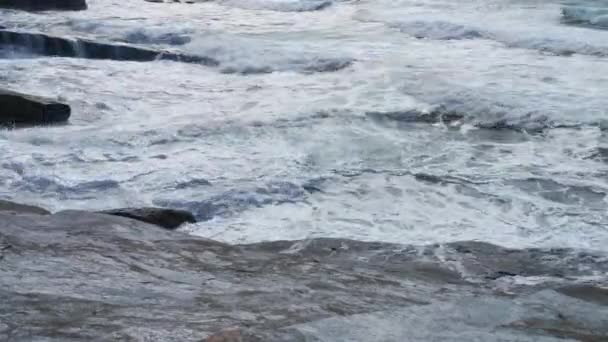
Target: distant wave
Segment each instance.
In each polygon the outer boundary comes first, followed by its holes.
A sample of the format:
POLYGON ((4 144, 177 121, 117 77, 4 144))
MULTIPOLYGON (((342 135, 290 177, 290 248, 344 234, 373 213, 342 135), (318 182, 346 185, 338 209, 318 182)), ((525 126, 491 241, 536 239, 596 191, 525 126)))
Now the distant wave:
POLYGON ((100 20, 89 20, 75 19, 67 22, 67 25, 78 32, 91 33, 104 36, 111 40, 134 44, 154 44, 177 45, 183 45, 189 43, 191 39, 192 30, 187 28, 176 26, 177 25, 150 27, 139 27, 135 28, 129 27, 125 27, 100 20))
POLYGON ((389 26, 396 28, 403 32, 413 36, 419 39, 450 40, 456 40, 482 38, 486 37, 485 33, 475 28, 449 22, 445 21, 427 21, 417 20, 415 21, 389 24, 389 26))
POLYGON ((221 73, 256 74, 290 71, 304 73, 327 72, 334 72, 348 67, 354 62, 352 58, 340 56, 325 56, 312 52, 280 46, 270 45, 267 41, 234 36, 215 35, 196 40, 186 46, 186 50, 197 55, 203 55, 218 61, 221 73))
POLYGON ((161 199, 155 200, 155 204, 162 206, 186 209, 194 213, 198 220, 210 220, 216 217, 228 217, 252 208, 257 208, 269 205, 279 205, 285 203, 292 203, 304 200, 310 188, 310 184, 305 184, 302 186, 289 182, 277 181, 275 182, 270 182, 262 186, 252 186, 251 188, 231 189, 221 193, 209 196, 205 198, 188 200, 165 200, 161 199))
POLYGON ((608 43, 601 45, 591 43, 572 38, 562 38, 529 33, 521 34, 514 32, 499 32, 485 31, 472 26, 441 20, 415 20, 411 21, 402 21, 385 23, 389 27, 400 30, 400 31, 418 39, 443 40, 455 40, 484 39, 496 41, 509 47, 535 50, 560 56, 569 56, 575 54, 589 55, 593 56, 604 57, 608 56, 608 43))
POLYGON ((562 10, 562 18, 564 23, 571 24, 586 26, 599 29, 608 29, 608 9, 591 8, 577 7, 563 7, 562 10))
POLYGON ((285 12, 301 12, 316 11, 324 9, 332 5, 332 1, 324 0, 246 0, 226 0, 219 3, 228 6, 254 10, 267 10, 285 12))
POLYGON ((493 107, 461 104, 445 102, 446 104, 439 105, 429 110, 411 109, 406 109, 402 111, 374 112, 367 112, 366 117, 381 122, 391 121, 401 124, 413 123, 442 124, 454 127, 461 127, 464 123, 480 129, 525 131, 529 133, 541 132, 548 129, 557 128, 575 128, 585 126, 596 126, 588 124, 554 121, 541 112, 525 112, 520 108, 510 107, 496 103, 493 107))

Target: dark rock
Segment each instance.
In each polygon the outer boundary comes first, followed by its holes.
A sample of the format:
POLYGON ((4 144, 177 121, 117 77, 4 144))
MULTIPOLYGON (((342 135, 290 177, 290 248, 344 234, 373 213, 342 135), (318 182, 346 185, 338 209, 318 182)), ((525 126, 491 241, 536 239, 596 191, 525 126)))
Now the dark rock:
POLYGON ((185 223, 195 223, 196 219, 190 212, 182 210, 167 209, 161 208, 153 208, 123 208, 103 211, 100 213, 129 218, 140 221, 156 225, 168 229, 175 229, 185 223))
POLYGON ((605 254, 563 249, 508 249, 481 242, 459 242, 442 245, 416 246, 337 239, 321 239, 269 242, 234 246, 163 229, 152 229, 145 223, 98 213, 68 211, 46 216, 0 214, 0 341, 137 341, 228 342, 381 341, 532 341, 557 342, 563 336, 591 341, 606 341, 608 337, 608 307, 563 294, 559 289, 585 281, 597 287, 608 280, 608 259, 605 254), (513 283, 502 277, 492 281, 485 276, 505 271, 523 277, 532 276, 534 285, 513 283), (559 272, 565 276, 557 283, 548 278, 559 272))
POLYGON ((18 214, 29 214, 44 215, 48 215, 51 213, 45 209, 39 207, 28 205, 21 204, 4 200, 0 200, 0 212, 18 214))
POLYGON ((0 125, 37 125, 52 124, 65 122, 70 118, 71 110, 69 106, 47 98, 22 94, 10 91, 0 89, 0 125))
POLYGON ((28 11, 35 11, 58 10, 83 10, 87 9, 86 0, 0 0, 0 8, 5 8, 18 9, 28 11))
POLYGON ((180 62, 201 64, 209 66, 216 66, 220 63, 208 57, 169 52, 160 50, 155 50, 122 44, 98 42, 82 39, 71 39, 46 35, 39 33, 18 32, 9 30, 0 30, 0 46, 17 47, 24 48, 32 53, 45 56, 51 56, 77 58, 100 59, 106 59, 124 61, 135 61, 142 62, 160 60, 167 60, 180 62))

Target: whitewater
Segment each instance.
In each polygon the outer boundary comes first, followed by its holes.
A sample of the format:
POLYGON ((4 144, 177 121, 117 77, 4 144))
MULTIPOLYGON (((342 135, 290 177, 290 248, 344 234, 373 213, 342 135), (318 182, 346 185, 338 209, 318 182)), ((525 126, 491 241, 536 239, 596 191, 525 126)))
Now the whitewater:
POLYGON ((509 247, 565 247, 606 250, 608 241, 608 5, 605 1, 449 0, 223 0, 188 3, 151 3, 143 1, 89 0, 88 11, 33 13, 0 9, 0 25, 8 29, 154 48, 212 58, 218 64, 211 66, 170 61, 135 62, 36 56, 26 49, 0 49, 0 85, 7 89, 55 98, 73 106, 69 125, 0 130, 0 198, 41 205, 53 210, 159 206, 192 211, 200 222, 181 227, 192 234, 233 243, 328 237, 422 245, 467 240, 485 241, 509 247))

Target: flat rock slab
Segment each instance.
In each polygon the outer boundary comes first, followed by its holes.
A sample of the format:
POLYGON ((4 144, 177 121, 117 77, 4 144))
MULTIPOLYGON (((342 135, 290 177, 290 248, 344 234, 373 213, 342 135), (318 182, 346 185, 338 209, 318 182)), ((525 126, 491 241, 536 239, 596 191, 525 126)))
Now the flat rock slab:
POLYGON ((194 63, 209 66, 218 66, 219 62, 211 58, 206 57, 145 48, 123 44, 119 44, 107 42, 99 42, 76 38, 75 39, 52 36, 40 33, 21 32, 3 29, 0 29, 0 46, 15 47, 25 48, 32 53, 37 55, 75 58, 98 59, 145 62, 159 60, 165 60, 189 63, 194 63))
POLYGON ((0 0, 0 8, 6 8, 23 10, 28 11, 64 10, 83 10, 87 9, 87 5, 86 0, 0 0))
POLYGON ((41 125, 61 123, 66 122, 69 118, 71 114, 71 110, 69 106, 44 97, 24 94, 0 89, 0 125, 41 125))
POLYGON ((152 224, 159 226, 166 229, 175 229, 185 223, 195 223, 196 220, 193 214, 187 211, 161 208, 148 207, 146 208, 125 208, 102 211, 100 213, 124 217, 152 224))
POLYGON ((44 215, 48 215, 51 213, 45 209, 39 207, 28 205, 12 202, 4 200, 0 200, 0 212, 18 214, 29 214, 44 215))
POLYGON ((45 216, 0 214, 0 341, 110 341, 216 342, 393 341, 397 342, 442 341, 527 341, 558 342, 565 338, 586 341, 608 341, 608 309, 601 287, 608 281, 608 258, 603 253, 565 249, 509 249, 481 242, 461 242, 438 245, 416 246, 334 239, 268 242, 244 245, 231 245, 191 236, 122 217, 79 211, 67 211, 45 216))

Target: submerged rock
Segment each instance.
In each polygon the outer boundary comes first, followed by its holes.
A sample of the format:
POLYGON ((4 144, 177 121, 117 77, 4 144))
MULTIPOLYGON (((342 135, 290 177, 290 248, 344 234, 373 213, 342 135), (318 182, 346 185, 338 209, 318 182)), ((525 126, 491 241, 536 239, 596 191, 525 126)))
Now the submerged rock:
POLYGON ((565 249, 509 249, 478 242, 464 242, 427 246, 413 246, 334 239, 269 242, 234 246, 159 228, 137 221, 109 215, 76 211, 67 211, 45 216, 0 214, 0 340, 88 341, 92 340, 209 341, 409 341, 534 341, 557 342, 562 337, 584 336, 588 341, 602 341, 608 339, 608 306, 604 306, 604 291, 588 295, 586 291, 565 289, 583 283, 597 288, 608 279, 608 258, 603 254, 565 249))
POLYGON ((6 126, 9 125, 39 125, 52 124, 66 122, 69 118, 71 114, 71 110, 68 105, 43 97, 28 95, 0 89, 0 125, 6 126))
POLYGON ((28 205, 12 202, 4 200, 0 200, 0 212, 16 214, 26 214, 47 215, 51 213, 45 209, 39 207, 28 205))
POLYGON ((125 208, 102 211, 100 213, 129 218, 140 221, 156 225, 168 229, 175 229, 185 223, 195 223, 196 220, 192 213, 182 210, 149 207, 147 208, 125 208))
POLYGON ((86 0, 0 0, 0 8, 5 8, 18 9, 28 11, 62 10, 83 10, 87 9, 87 5, 86 0))
POLYGON ((121 44, 98 42, 82 39, 72 39, 57 37, 39 33, 20 32, 0 29, 0 46, 17 47, 24 48, 37 55, 64 57, 96 59, 105 59, 125 61, 137 61, 141 62, 159 60, 166 60, 215 66, 220 64, 216 61, 207 57, 194 55, 190 55, 160 50, 156 50, 121 44))

